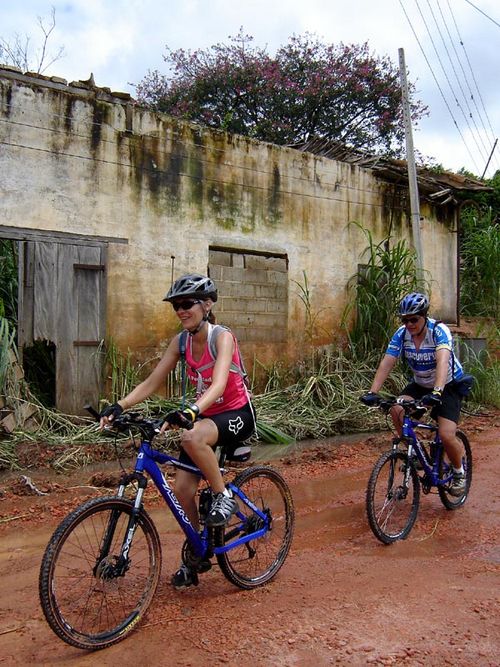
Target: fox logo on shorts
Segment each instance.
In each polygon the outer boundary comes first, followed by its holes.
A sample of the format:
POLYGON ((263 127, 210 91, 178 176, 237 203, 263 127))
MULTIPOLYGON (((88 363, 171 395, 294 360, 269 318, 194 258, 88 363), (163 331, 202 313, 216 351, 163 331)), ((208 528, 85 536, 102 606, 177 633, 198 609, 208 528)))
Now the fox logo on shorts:
POLYGON ((235 435, 243 428, 244 424, 244 423, 240 416, 239 416, 235 419, 229 420, 229 431, 235 434, 235 435))

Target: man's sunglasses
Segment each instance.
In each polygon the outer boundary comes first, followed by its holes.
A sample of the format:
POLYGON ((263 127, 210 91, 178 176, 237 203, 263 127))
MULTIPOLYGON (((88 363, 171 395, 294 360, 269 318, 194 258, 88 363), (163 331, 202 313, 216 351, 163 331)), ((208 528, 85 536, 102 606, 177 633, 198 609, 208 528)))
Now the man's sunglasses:
POLYGON ((405 318, 407 317, 402 317, 401 320, 402 324, 406 325, 407 324, 416 324, 420 318, 419 316, 414 316, 416 317, 411 317, 405 318))
POLYGON ((180 309, 186 310, 190 310, 194 305, 201 303, 201 301, 192 299, 190 300, 185 300, 178 302, 172 302, 172 305, 175 312, 176 312, 180 309))

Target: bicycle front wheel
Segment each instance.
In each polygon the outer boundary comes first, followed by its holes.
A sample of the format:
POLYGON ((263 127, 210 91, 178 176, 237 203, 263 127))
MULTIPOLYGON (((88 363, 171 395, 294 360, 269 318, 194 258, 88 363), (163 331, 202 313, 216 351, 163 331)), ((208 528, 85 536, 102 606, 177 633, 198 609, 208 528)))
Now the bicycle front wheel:
POLYGON ((161 565, 161 552, 159 536, 153 522, 145 511, 141 510, 136 519, 133 540, 130 533, 133 504, 130 500, 112 498, 98 498, 85 503, 65 518, 54 533, 43 556, 39 580, 40 601, 46 619, 53 631, 64 641, 77 648, 94 650, 103 648, 122 640, 140 620, 151 602, 159 580, 161 565), (126 540, 130 542, 123 553, 123 546, 126 540))
POLYGON ((267 518, 263 519, 238 498, 239 512, 231 518, 229 524, 215 531, 215 546, 228 545, 247 535, 262 529, 266 529, 262 536, 237 546, 223 553, 217 555, 218 564, 226 578, 240 588, 249 589, 259 586, 271 580, 277 573, 285 561, 291 545, 294 526, 294 508, 290 489, 281 475, 274 468, 260 466, 249 468, 236 477, 233 482, 267 518))
MULTIPOLYGON (((465 503, 470 489, 472 478, 472 456, 470 444, 466 436, 463 432, 457 430, 456 434, 457 438, 461 441, 464 451, 462 459, 466 478, 466 483, 464 493, 458 497, 449 493, 449 485, 447 484, 438 486, 438 492, 442 503, 447 509, 452 510, 457 509, 465 503)), ((440 455, 439 462, 439 477, 444 480, 452 474, 452 466, 443 448, 440 455)))
POLYGON ((413 466, 409 463, 408 456, 401 452, 390 451, 383 454, 376 463, 369 479, 366 495, 366 508, 369 525, 376 537, 386 545, 398 540, 406 538, 414 525, 418 511, 420 496, 420 489, 418 476, 413 466), (405 478, 409 465, 409 474, 406 482, 405 478))

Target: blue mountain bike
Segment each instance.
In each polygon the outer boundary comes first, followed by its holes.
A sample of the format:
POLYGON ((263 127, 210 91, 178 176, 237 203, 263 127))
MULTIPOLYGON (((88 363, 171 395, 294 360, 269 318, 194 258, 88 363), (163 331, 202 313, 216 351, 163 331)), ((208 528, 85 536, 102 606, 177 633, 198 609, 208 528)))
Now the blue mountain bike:
POLYGON ((394 405, 400 405, 403 409, 402 437, 393 438, 392 449, 382 454, 376 463, 369 478, 366 494, 366 508, 369 525, 375 536, 384 543, 388 544, 407 537, 416 521, 420 499, 420 491, 427 495, 435 488, 442 503, 449 510, 455 510, 464 504, 468 495, 472 478, 472 456, 469 442, 465 434, 458 430, 456 434, 463 446, 464 454, 462 460, 466 477, 465 491, 458 497, 451 494, 452 468, 440 439, 436 423, 423 423, 419 420, 428 408, 417 401, 393 397, 380 400, 378 407, 387 414, 394 405), (425 443, 417 436, 415 429, 429 431, 432 439, 425 443))
MULTIPOLYGON (((143 506, 143 497, 150 477, 186 535, 181 558, 192 569, 201 571, 201 563, 214 556, 227 580, 243 589, 251 589, 270 581, 283 565, 290 549, 294 526, 294 511, 291 492, 281 474, 269 466, 253 466, 246 469, 228 484, 238 502, 239 510, 224 527, 208 527, 203 523, 212 502, 212 493, 205 480, 199 491, 200 532, 194 529, 158 465, 169 464, 203 477, 201 471, 151 447, 151 442, 161 427, 162 420, 145 419, 137 413, 128 412, 112 421, 115 432, 140 433, 140 443, 133 473, 123 473, 116 496, 92 499, 71 512, 56 529, 43 556, 39 579, 39 590, 41 605, 48 624, 61 639, 74 647, 93 650, 107 647, 123 639, 142 619, 152 600, 159 582, 161 566, 161 544, 155 524, 143 506), (127 487, 134 488, 130 498, 124 495, 127 487)), ((221 449, 219 461, 221 472, 231 453, 221 449)), ((86 408, 98 419, 100 415, 90 408, 86 408)))

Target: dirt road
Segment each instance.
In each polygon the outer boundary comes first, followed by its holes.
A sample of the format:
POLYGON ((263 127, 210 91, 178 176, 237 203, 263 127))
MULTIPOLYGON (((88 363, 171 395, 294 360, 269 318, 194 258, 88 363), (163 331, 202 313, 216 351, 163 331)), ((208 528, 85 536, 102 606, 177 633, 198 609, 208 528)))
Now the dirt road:
POLYGON ((27 472, 39 488, 52 488, 49 496, 16 496, 16 476, 9 475, 0 481, 4 493, 0 503, 0 600, 0 665, 95 665, 232 665, 240 667, 405 665, 487 667, 500 664, 500 527, 500 414, 491 417, 467 419, 462 426, 470 436, 474 460, 474 477, 470 496, 465 506, 454 513, 444 509, 436 495, 423 496, 418 521, 407 540, 385 547, 374 538, 364 516, 364 493, 369 472, 379 453, 387 448, 388 436, 383 434, 343 443, 324 441, 305 451, 274 461, 292 486, 297 516, 294 542, 288 560, 274 581, 255 591, 240 591, 227 582, 216 566, 201 578, 199 587, 177 592, 168 585, 170 574, 177 566, 182 536, 158 507, 151 510, 162 535, 163 555, 162 581, 149 613, 137 630, 121 643, 99 653, 85 653, 62 643, 46 625, 38 601, 38 572, 41 556, 55 525, 68 510, 99 491, 87 488, 88 474, 75 474, 49 486, 42 472, 27 472))

